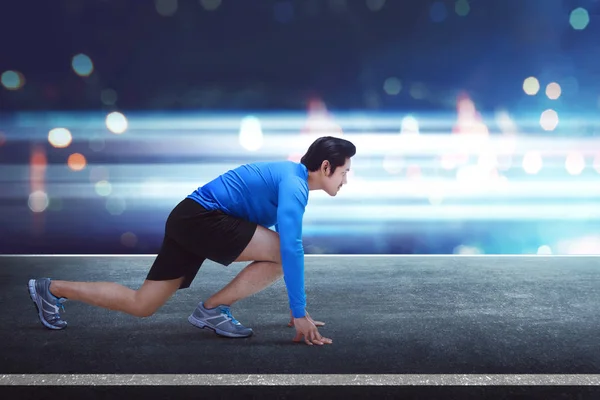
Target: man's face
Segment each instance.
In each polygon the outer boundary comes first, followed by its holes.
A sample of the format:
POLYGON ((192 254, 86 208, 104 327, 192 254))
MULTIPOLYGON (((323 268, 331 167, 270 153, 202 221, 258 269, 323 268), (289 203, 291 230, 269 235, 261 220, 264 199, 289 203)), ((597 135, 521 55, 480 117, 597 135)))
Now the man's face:
POLYGON ((331 196, 336 196, 338 192, 343 185, 347 183, 347 174, 351 166, 351 161, 348 157, 345 164, 336 168, 335 172, 331 175, 331 166, 328 162, 324 162, 323 167, 321 167, 325 169, 323 176, 323 190, 331 196))

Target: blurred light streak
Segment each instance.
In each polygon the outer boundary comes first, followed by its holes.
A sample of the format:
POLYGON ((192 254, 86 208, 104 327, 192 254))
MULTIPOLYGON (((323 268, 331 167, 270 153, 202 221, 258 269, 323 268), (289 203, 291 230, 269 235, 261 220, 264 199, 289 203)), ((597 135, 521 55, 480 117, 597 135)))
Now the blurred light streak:
POLYGON ((568 203, 551 205, 543 204, 487 205, 441 205, 437 206, 425 205, 383 205, 367 206, 363 205, 347 206, 338 205, 330 207, 323 211, 313 208, 306 211, 304 221, 308 223, 315 223, 351 221, 363 221, 372 222, 378 220, 383 222, 404 221, 442 221, 459 220, 463 221, 472 220, 487 221, 510 220, 526 221, 539 220, 600 220, 600 202, 595 203, 576 204, 568 203))
MULTIPOLYGON (((418 181, 404 180, 387 180, 371 181, 361 178, 360 183, 349 181, 332 201, 336 204, 346 202, 370 200, 370 204, 394 201, 399 203, 417 198, 427 199, 431 194, 442 195, 445 199, 462 200, 511 200, 535 199, 544 201, 572 199, 588 199, 592 197, 600 197, 600 186, 595 180, 563 181, 520 181, 508 180, 502 183, 491 179, 487 182, 458 182, 452 179, 443 180, 422 178, 418 181)), ((180 176, 178 181, 166 174, 156 177, 136 178, 135 174, 124 174, 121 169, 110 183, 110 192, 125 197, 153 200, 166 199, 170 201, 186 195, 215 177, 207 174, 200 175, 197 180, 192 180, 190 175, 180 176)), ((60 197, 97 198, 98 185, 84 182, 85 178, 74 182, 48 182, 47 186, 60 197)), ((11 185, 16 188, 11 191, 1 191, 0 198, 16 198, 22 195, 23 186, 11 185)), ((309 202, 325 199, 321 203, 327 205, 330 197, 322 191, 310 191, 309 202)), ((108 189, 108 185, 104 182, 100 184, 103 195, 108 189)))
MULTIPOLYGON (((36 193, 36 201, 39 200, 41 194, 46 192, 45 183, 45 177, 47 165, 47 157, 43 146, 39 145, 33 145, 31 153, 29 167, 29 193, 36 193)), ((34 235, 41 234, 44 229, 44 220, 42 212, 34 212, 32 223, 32 232, 34 235)))
MULTIPOLYGON (((404 137, 396 134, 345 134, 343 137, 353 142, 357 147, 357 156, 386 156, 393 150, 395 155, 435 156, 444 155, 450 152, 466 152, 472 154, 479 154, 482 147, 492 150, 499 154, 523 155, 530 151, 537 151, 545 157, 549 155, 564 155, 570 151, 578 151, 585 155, 595 154, 600 146, 600 137, 579 138, 557 137, 548 136, 507 138, 502 136, 480 136, 436 134, 424 134, 404 137)), ((156 139, 146 137, 130 141, 136 145, 126 146, 120 142, 112 148, 110 139, 106 141, 106 151, 112 154, 148 155, 155 154, 165 154, 238 157, 242 160, 254 156, 281 158, 288 154, 304 153, 317 136, 307 135, 264 135, 262 147, 253 153, 246 151, 239 143, 238 134, 207 137, 197 135, 193 137, 182 135, 173 136, 164 131, 162 138, 156 139)))
MULTIPOLYGON (((240 122, 249 114, 245 113, 218 113, 158 112, 154 113, 128 112, 127 117, 128 130, 159 131, 177 129, 178 132, 190 130, 198 131, 205 130, 210 132, 228 130, 234 133, 239 133, 240 122)), ((11 121, 14 127, 29 128, 33 127, 44 128, 54 126, 63 126, 72 129, 106 130, 106 114, 95 112, 49 112, 45 113, 27 112, 19 112, 11 115, 11 121)), ((412 113, 372 112, 340 112, 335 114, 335 123, 331 128, 341 127, 344 131, 360 130, 397 132, 403 118, 412 113)), ((255 117, 260 119, 263 130, 270 131, 302 130, 307 122, 307 113, 274 112, 272 113, 254 113, 255 117)), ((450 128, 456 123, 456 113, 421 113, 413 116, 419 120, 419 125, 422 132, 433 130, 449 132, 450 128)), ((530 111, 527 115, 510 115, 511 119, 523 130, 532 129, 539 131, 539 115, 530 111)), ((593 113, 572 115, 563 112, 561 124, 568 128, 570 120, 576 127, 575 117, 584 119, 589 126, 600 126, 600 122, 593 113)), ((491 112, 490 115, 482 114, 483 120, 493 122, 496 118, 491 112)), ((321 124, 317 119, 316 124, 321 124)))

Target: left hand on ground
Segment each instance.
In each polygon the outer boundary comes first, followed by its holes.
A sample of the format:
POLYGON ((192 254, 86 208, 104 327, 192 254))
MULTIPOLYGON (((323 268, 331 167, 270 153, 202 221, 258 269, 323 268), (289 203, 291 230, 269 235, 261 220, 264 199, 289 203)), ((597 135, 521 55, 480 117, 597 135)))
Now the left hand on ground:
MULTIPOLYGON (((306 312, 306 315, 307 319, 311 321, 314 325, 318 327, 326 325, 325 324, 325 322, 320 321, 316 321, 311 318, 308 312, 306 312)), ((288 323, 288 327, 294 327, 294 319, 291 310, 290 311, 290 322, 288 323)))

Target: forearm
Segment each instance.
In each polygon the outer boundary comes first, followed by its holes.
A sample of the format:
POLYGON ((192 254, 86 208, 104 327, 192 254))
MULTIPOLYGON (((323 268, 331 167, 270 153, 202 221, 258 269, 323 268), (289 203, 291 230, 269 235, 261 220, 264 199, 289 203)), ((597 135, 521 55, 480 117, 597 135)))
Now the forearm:
POLYGON ((287 289, 289 304, 293 317, 300 318, 305 316, 306 301, 305 296, 304 268, 303 261, 303 254, 298 254, 298 252, 282 252, 282 265, 284 277, 284 281, 287 289))

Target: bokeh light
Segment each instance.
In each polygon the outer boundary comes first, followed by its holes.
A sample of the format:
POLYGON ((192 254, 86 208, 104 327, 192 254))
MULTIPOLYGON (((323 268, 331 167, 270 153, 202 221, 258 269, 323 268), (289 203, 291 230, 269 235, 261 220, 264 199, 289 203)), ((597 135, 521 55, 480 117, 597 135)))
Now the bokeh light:
POLYGON ((570 15, 569 21, 573 29, 577 30, 581 30, 585 29, 588 25, 590 21, 589 14, 587 10, 581 7, 580 7, 573 10, 570 15))
POLYGON ((106 125, 109 130, 113 133, 118 134, 122 134, 127 130, 128 126, 128 122, 126 118, 122 113, 118 112, 112 112, 107 115, 106 120, 106 125))
POLYGON ((203 8, 208 11, 213 11, 217 9, 218 9, 221 4, 222 0, 199 0, 200 3, 203 8))
POLYGON ((9 90, 17 90, 23 87, 25 83, 24 77, 21 73, 17 71, 10 70, 2 73, 0 77, 0 81, 5 88, 9 90))
POLYGON ((561 93, 561 88, 559 84, 555 82, 551 82, 553 83, 548 84, 546 88, 546 94, 549 99, 554 100, 558 99, 560 97, 561 93))
POLYGON ((386 2, 386 0, 366 0, 366 5, 369 10, 374 12, 379 11, 383 8, 386 2))
POLYGON ((543 129, 547 131, 551 131, 555 129, 558 125, 559 119, 558 115, 556 111, 551 109, 543 111, 540 118, 540 124, 543 129))
POLYGON ((85 77, 91 75, 94 69, 93 63, 91 59, 87 55, 83 54, 78 54, 73 57, 72 62, 72 67, 76 74, 80 76, 84 76, 85 77))
POLYGON ((257 151, 262 147, 263 143, 263 135, 262 131, 261 124, 258 118, 251 116, 242 119, 240 128, 239 137, 239 142, 241 146, 245 149, 249 151, 257 151))
POLYGON ((115 196, 107 197, 106 204, 106 208, 109 213, 116 216, 120 215, 124 213, 126 209, 126 202, 124 198, 115 196))
POLYGON ((585 166, 585 159, 582 153, 573 151, 568 153, 565 162, 565 167, 568 173, 572 175, 579 175, 584 170, 585 166))
POLYGON ((542 245, 538 248, 537 253, 539 255, 550 255, 552 254, 552 250, 550 246, 546 245, 542 245))
POLYGON ((121 235, 120 241, 123 246, 132 248, 136 246, 138 242, 138 238, 137 237, 134 233, 130 232, 126 232, 121 235))
POLYGON ((596 255, 600 254, 600 236, 593 234, 586 235, 586 236, 564 241, 562 246, 567 247, 566 254, 583 255, 596 255))
POLYGON ((169 17, 175 15, 178 9, 178 0, 155 0, 155 7, 158 14, 165 17, 169 17))
POLYGON ((419 129, 419 124, 417 119, 412 116, 408 115, 410 116, 407 116, 402 119, 401 128, 401 133, 404 134, 419 134, 420 130, 419 129))
POLYGON ((398 78, 394 77, 390 77, 385 80, 383 88, 385 92, 389 95, 395 95, 399 94, 402 88, 402 86, 401 82, 398 78))
POLYGON ((0 132, 0 146, 4 145, 6 142, 6 136, 1 130, 0 132))
POLYGON ((410 95, 415 99, 422 100, 420 99, 425 99, 427 96, 427 89, 424 84, 418 82, 412 84, 410 90, 410 95))
POLYGON ((528 174, 536 174, 542 169, 543 163, 542 157, 540 153, 536 151, 529 151, 524 154, 522 164, 523 170, 528 174))
POLYGON ((526 94, 532 96, 537 94, 540 89, 540 84, 537 78, 533 77, 529 77, 524 80, 523 85, 523 89, 526 94))
POLYGON ((55 128, 50 130, 48 134, 48 140, 51 145, 56 148, 65 148, 69 146, 72 142, 72 134, 68 129, 64 128, 55 128))
POLYGON ((457 0, 455 4, 455 10, 456 14, 463 17, 468 15, 470 11, 470 6, 468 0, 457 0))
POLYGON ((31 211, 38 213, 44 212, 49 204, 48 194, 41 190, 36 190, 29 195, 28 201, 28 205, 31 211))
POLYGON ((118 96, 115 90, 108 88, 101 91, 101 100, 103 104, 108 105, 110 106, 115 104, 118 98, 118 96))
POLYGON ((466 245, 462 244, 464 245, 459 245, 454 248, 454 254, 471 255, 475 255, 482 254, 482 250, 476 246, 472 246, 466 245))
POLYGON ((98 181, 95 185, 94 184, 96 193, 100 196, 106 197, 110 195, 112 192, 112 186, 109 182, 105 180, 100 180, 102 181, 98 181))
POLYGON ((86 166, 87 162, 85 156, 79 153, 72 153, 68 158, 67 163, 68 167, 74 171, 79 171, 83 170, 86 166))

